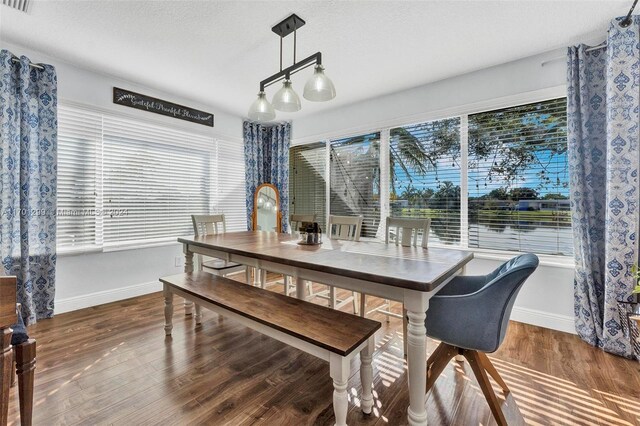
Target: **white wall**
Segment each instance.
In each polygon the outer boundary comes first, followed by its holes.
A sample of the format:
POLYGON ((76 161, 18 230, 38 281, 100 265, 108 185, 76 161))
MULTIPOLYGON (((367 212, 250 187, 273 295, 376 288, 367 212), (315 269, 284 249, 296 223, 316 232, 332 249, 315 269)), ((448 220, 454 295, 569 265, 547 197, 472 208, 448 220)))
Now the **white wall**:
MULTIPOLYGON (((204 133, 231 143, 242 143, 242 119, 208 105, 203 105, 175 95, 148 88, 143 85, 72 65, 31 49, 2 42, 0 48, 6 48, 16 55, 26 55, 33 61, 54 65, 57 71, 59 100, 79 103, 147 120, 151 120, 204 133), (216 125, 213 129, 197 124, 112 104, 112 86, 116 86, 214 113, 216 125)), ((55 312, 59 313, 132 297, 161 289, 158 278, 162 276, 182 272, 182 266, 175 267, 176 257, 183 259, 181 244, 176 244, 140 249, 134 249, 103 253, 91 253, 75 255, 58 255, 55 312)))
MULTIPOLYGON (((558 50, 489 68, 346 106, 292 121, 292 144, 309 143, 376 130, 388 127, 447 117, 565 95, 566 71, 565 50, 558 50)), ((515 320, 573 333, 573 267, 570 258, 563 261, 545 258, 540 267, 524 286, 516 302, 512 317, 515 320)), ((507 257, 489 256, 480 253, 467 268, 467 274, 485 274, 497 267, 507 257)))
MULTIPOLYGON (((540 55, 535 56, 436 82, 422 86, 353 104, 294 120, 292 126, 292 140, 294 144, 313 142, 338 136, 346 136, 363 131, 368 131, 401 124, 415 123, 425 119, 444 117, 453 112, 468 108, 468 112, 474 111, 475 105, 505 97, 515 96, 545 89, 566 85, 566 63, 563 50, 557 50, 540 55), (562 58, 547 63, 542 67, 542 62, 556 58, 562 58)), ((337 96, 341 96, 337 87, 337 96)))

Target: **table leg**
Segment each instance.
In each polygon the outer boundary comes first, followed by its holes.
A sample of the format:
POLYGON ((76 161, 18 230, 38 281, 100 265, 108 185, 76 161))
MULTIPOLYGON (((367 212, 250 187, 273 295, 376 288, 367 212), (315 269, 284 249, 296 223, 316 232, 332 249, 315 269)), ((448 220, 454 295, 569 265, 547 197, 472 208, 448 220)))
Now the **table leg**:
POLYGON ((408 424, 412 426, 419 425, 427 425, 427 414, 425 405, 426 395, 426 329, 425 325, 426 311, 428 307, 428 300, 424 293, 420 295, 406 296, 404 302, 408 317, 407 338, 408 354, 407 352, 408 371, 409 393, 410 404, 408 410, 408 424))
MULTIPOLYGON (((185 259, 184 272, 187 273, 191 273, 194 271, 193 254, 189 249, 187 245, 185 245, 184 248, 185 259)), ((185 299, 184 304, 185 315, 192 315, 193 309, 193 302, 189 301, 185 299)))
MULTIPOLYGON (((464 363, 465 359, 466 358, 462 355, 457 355, 454 357, 455 361, 456 361, 460 363, 464 363)), ((460 270, 460 275, 466 275, 466 263, 460 270)))
POLYGON ((296 298, 303 300, 307 299, 306 298, 306 284, 305 280, 298 277, 295 277, 296 289, 296 298))
POLYGON ((164 296, 164 307, 165 323, 164 328, 166 336, 170 336, 172 332, 173 324, 172 326, 173 308, 173 295, 166 284, 164 284, 163 294, 164 296))
POLYGON ((6 425, 8 421, 8 416, 9 394, 12 375, 13 357, 11 342, 12 333, 12 329, 7 327, 8 328, 0 328, 0 335, 1 342, 0 351, 0 425, 6 425))

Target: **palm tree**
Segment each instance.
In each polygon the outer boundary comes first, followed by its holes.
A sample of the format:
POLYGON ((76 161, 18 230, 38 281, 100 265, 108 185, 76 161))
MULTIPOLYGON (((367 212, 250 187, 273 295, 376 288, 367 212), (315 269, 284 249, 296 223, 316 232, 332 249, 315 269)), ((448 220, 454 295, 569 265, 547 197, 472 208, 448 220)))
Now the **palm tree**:
MULTIPOLYGON (((392 192, 397 193, 396 184, 400 177, 412 184, 414 176, 423 176, 429 172, 437 172, 438 162, 445 158, 457 162, 460 154, 459 118, 452 118, 406 127, 394 128, 390 130, 390 177, 392 192)), ((363 135, 347 139, 341 143, 357 145, 366 141, 371 141, 369 148, 371 157, 378 158, 380 149, 379 136, 377 138, 372 135, 363 135)))

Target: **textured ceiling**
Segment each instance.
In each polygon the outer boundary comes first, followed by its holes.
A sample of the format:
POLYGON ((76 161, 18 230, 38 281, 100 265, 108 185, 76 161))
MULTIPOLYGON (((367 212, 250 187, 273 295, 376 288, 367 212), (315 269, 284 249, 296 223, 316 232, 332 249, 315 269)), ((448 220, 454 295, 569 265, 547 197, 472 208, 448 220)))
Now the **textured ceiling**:
MULTIPOLYGON (((27 15, 0 5, 0 39, 47 53, 66 61, 140 83, 245 116, 258 90, 258 82, 278 70, 278 37, 270 31, 272 25, 294 12, 308 22, 298 33, 298 59, 321 50, 327 74, 335 83, 337 96, 332 102, 314 103, 303 100, 303 110, 293 114, 278 113, 278 118, 293 118, 510 61, 582 41, 587 36, 604 35, 610 18, 626 13, 632 1, 518 1, 304 1, 49 1, 34 0, 27 15)), ((300 95, 305 82, 313 70, 309 69, 293 76, 294 87, 300 95)), ((285 42, 285 65, 291 61, 290 45, 285 42)), ((269 99, 280 85, 268 89, 269 99)))

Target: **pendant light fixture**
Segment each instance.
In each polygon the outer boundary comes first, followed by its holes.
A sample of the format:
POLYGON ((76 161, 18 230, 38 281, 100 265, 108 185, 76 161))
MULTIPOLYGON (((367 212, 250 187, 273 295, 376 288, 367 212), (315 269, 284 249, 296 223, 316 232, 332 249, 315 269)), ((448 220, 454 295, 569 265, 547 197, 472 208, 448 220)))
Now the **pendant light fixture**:
POLYGON ((295 112, 301 110, 301 104, 300 99, 297 93, 293 90, 291 80, 285 79, 283 83, 283 87, 277 91, 273 98, 272 103, 274 109, 285 112, 295 112))
POLYGON ((267 100, 265 92, 263 91, 258 93, 258 98, 254 101, 249 110, 248 116, 252 120, 260 122, 269 121, 274 119, 276 115, 275 111, 272 105, 267 100))
POLYGON ((249 109, 249 118, 254 121, 263 122, 270 121, 275 118, 275 110, 286 112, 295 112, 301 109, 300 98, 293 88, 291 80, 292 75, 309 67, 315 65, 313 74, 304 87, 303 95, 305 99, 315 102, 321 102, 333 99, 336 94, 335 88, 332 82, 324 73, 324 68, 322 64, 322 53, 318 52, 296 63, 297 35, 297 29, 305 25, 305 21, 293 14, 273 27, 272 31, 280 37, 280 71, 260 82, 260 90, 257 98, 249 109), (282 62, 283 38, 293 33, 294 38, 293 55, 293 65, 283 69, 282 62), (266 98, 265 89, 269 86, 283 80, 283 85, 275 94, 270 104, 266 98))
POLYGON ((336 96, 335 88, 332 82, 324 73, 324 67, 319 64, 315 66, 315 70, 313 75, 306 83, 303 94, 304 98, 310 101, 319 102, 327 101, 332 99, 336 96))

